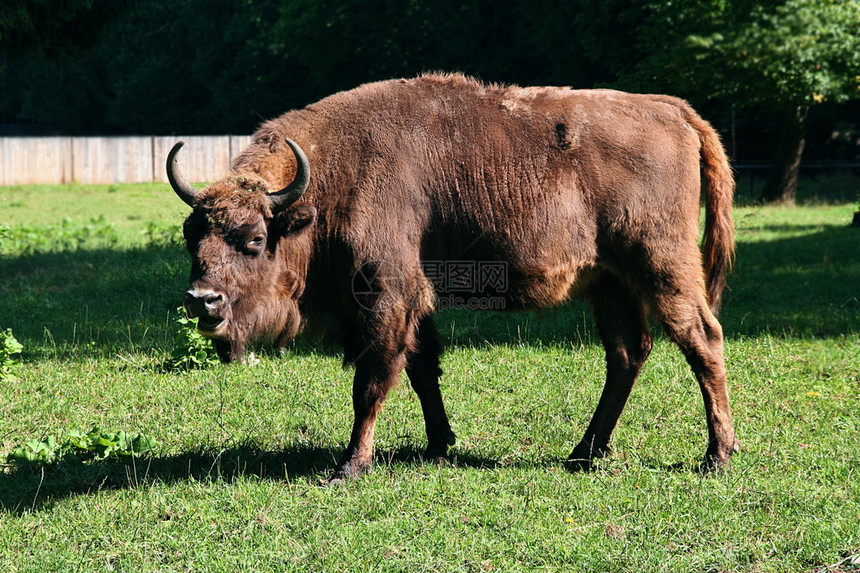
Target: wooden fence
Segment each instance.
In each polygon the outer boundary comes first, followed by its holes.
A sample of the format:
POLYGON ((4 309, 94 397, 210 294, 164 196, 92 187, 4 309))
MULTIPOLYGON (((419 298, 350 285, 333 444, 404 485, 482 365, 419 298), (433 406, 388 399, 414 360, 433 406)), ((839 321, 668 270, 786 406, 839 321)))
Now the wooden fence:
POLYGON ((36 183, 54 184, 75 182, 88 184, 115 183, 166 182, 165 166, 167 153, 175 142, 182 140, 187 141, 179 156, 180 167, 188 180, 198 182, 214 180, 227 172, 232 161, 251 140, 251 136, 162 136, 144 137, 0 137, 0 185, 14 185, 36 183))

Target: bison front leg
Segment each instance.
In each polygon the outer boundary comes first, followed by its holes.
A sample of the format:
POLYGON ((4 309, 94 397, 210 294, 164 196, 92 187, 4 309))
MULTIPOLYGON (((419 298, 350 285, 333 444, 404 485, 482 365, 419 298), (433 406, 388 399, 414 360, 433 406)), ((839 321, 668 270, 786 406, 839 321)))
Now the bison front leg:
POLYGON ((406 363, 406 355, 404 351, 391 355, 380 351, 370 345, 356 361, 356 369, 353 384, 353 396, 354 420, 350 441, 340 461, 328 481, 333 484, 369 471, 373 456, 375 425, 385 399, 390 389, 396 382, 406 363))
POLYGON ((439 378, 442 372, 439 366, 441 349, 438 333, 432 317, 428 316, 421 321, 418 331, 417 350, 409 356, 406 370, 413 388, 419 398, 423 412, 428 443, 424 456, 428 459, 438 459, 447 457, 447 447, 455 444, 455 436, 451 429, 444 406, 439 385, 439 378))
POLYGON ((362 474, 370 468, 373 456, 375 427, 377 419, 389 390, 398 382, 400 374, 406 365, 408 353, 416 348, 416 338, 417 324, 399 294, 382 289, 382 295, 365 305, 366 312, 356 321, 352 334, 347 340, 344 348, 346 359, 355 364, 353 391, 354 422, 349 443, 329 482, 336 482, 362 474))

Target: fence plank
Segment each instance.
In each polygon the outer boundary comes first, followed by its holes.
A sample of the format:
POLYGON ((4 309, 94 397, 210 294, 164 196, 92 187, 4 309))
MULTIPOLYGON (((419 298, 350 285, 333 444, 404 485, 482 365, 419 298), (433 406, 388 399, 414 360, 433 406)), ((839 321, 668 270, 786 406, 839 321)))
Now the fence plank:
POLYGON ((135 183, 151 181, 152 167, 152 146, 150 138, 136 137, 88 137, 88 138, 72 138, 72 179, 77 182, 86 184, 105 183, 135 183))
POLYGON ((232 161, 251 140, 250 136, 226 135, 222 136, 122 137, 12 137, 0 138, 0 185, 16 185, 36 183, 56 184, 74 181, 87 184, 110 183, 166 182, 166 154, 176 141, 185 140, 186 144, 179 157, 180 166, 187 179, 194 182, 213 181, 228 172, 232 161))
POLYGON ((227 172, 231 164, 229 136, 191 136, 189 137, 155 137, 154 142, 155 171, 153 177, 155 181, 166 182, 166 157, 171 147, 181 139, 186 142, 178 157, 179 166, 186 179, 193 182, 202 182, 214 180, 227 172))
POLYGON ((0 139, 0 185, 9 185, 39 183, 63 183, 71 181, 71 138, 61 137, 40 138, 36 137, 9 137, 0 139))

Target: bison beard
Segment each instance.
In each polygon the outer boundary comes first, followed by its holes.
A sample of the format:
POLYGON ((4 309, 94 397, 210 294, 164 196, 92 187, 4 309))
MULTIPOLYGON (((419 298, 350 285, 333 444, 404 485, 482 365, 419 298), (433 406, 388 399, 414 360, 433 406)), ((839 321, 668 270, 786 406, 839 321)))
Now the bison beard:
POLYGON ((734 183, 718 134, 684 101, 666 96, 548 87, 488 86, 459 75, 433 75, 363 85, 263 124, 226 177, 199 191, 184 180, 175 162, 180 143, 168 155, 168 177, 175 192, 194 210, 185 223, 185 238, 193 262, 185 304, 225 361, 241 359, 249 342, 285 345, 305 326, 337 339, 355 370, 353 389, 354 424, 349 444, 330 479, 336 481, 362 473, 371 465, 375 424, 386 395, 404 368, 423 408, 430 458, 443 457, 454 440, 439 388, 441 346, 432 315, 444 286, 427 271, 450 263, 503 265, 505 281, 490 291, 467 293, 473 297, 493 295, 508 310, 547 308, 578 294, 589 300, 606 354, 607 371, 604 390, 587 430, 570 457, 571 468, 586 468, 609 451, 609 439, 651 348, 648 314, 657 319, 683 352, 701 387, 709 436, 703 466, 719 469, 737 448, 727 393, 721 327, 715 316, 734 247, 731 206, 734 183), (697 244, 701 172, 706 183, 705 234, 701 252, 697 244))

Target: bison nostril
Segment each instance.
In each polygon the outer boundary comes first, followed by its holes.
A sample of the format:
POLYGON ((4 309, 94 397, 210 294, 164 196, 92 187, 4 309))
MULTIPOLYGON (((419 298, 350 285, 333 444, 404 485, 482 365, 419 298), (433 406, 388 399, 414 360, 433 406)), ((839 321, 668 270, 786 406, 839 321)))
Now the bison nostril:
POLYGON ((209 290, 203 291, 196 289, 190 289, 184 294, 183 304, 190 317, 210 317, 218 315, 218 311, 224 307, 225 303, 225 297, 221 293, 209 290))
POLYGON ((219 308, 223 305, 223 296, 219 294, 215 293, 207 293, 203 298, 206 307, 210 312, 219 308))

